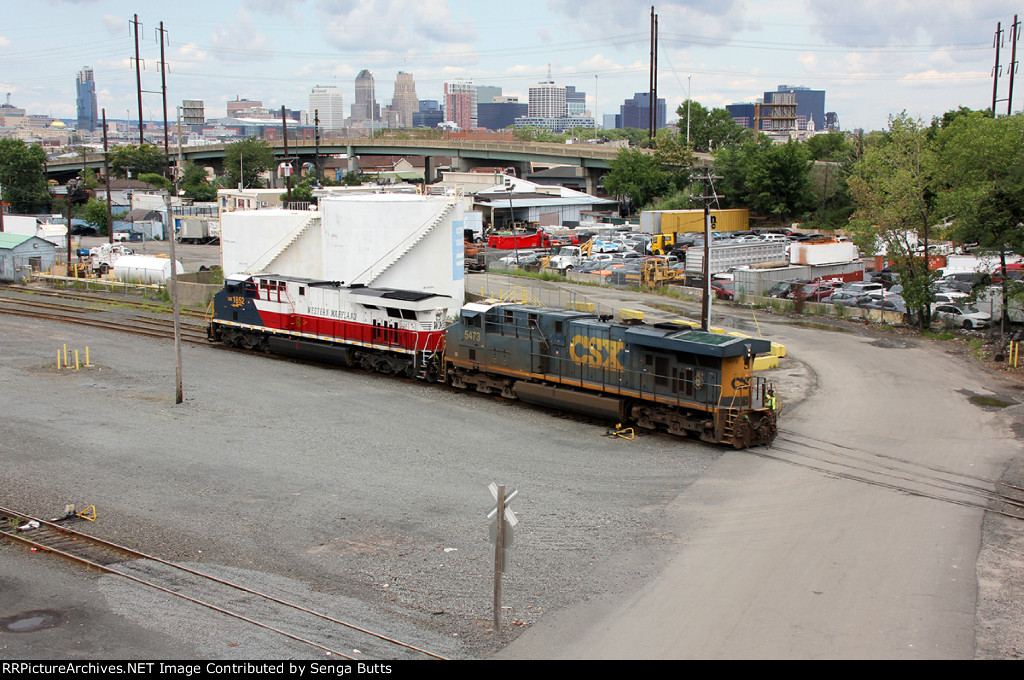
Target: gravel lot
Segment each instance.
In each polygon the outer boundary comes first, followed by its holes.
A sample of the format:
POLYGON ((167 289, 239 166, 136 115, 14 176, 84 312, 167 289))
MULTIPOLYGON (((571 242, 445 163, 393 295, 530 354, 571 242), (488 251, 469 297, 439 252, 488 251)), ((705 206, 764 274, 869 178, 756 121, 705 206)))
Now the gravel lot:
MULTIPOLYGON (((606 436, 607 426, 485 397, 341 370, 192 346, 184 347, 185 404, 174 405, 174 354, 170 343, 0 315, 0 383, 5 394, 0 504, 45 517, 60 515, 65 503, 96 506, 100 519, 88 531, 169 560, 191 564, 309 604, 315 608, 452 658, 482 658, 499 649, 546 612, 611 593, 626 593, 659 570, 675 540, 662 516, 666 506, 721 455, 717 448, 664 436, 641 436, 631 441, 606 436), (513 506, 520 519, 504 589, 503 631, 492 631, 492 550, 485 515, 493 505, 486 486, 493 481, 521 491, 513 506), (54 352, 65 342, 70 349, 90 347, 93 369, 56 372, 54 352)), ((99 576, 0 543, 0 616, 48 607, 59 615, 54 627, 29 635, 0 634, 0 656, 15 659, 205 658, 230 659, 323 658, 320 653, 141 590, 117 577, 99 576)), ((980 556, 977 649, 979 658, 1019 658, 1024 652, 1019 521, 989 516, 980 556)), ((789 404, 814 390, 814 373, 791 356, 778 371, 789 404)), ((1019 460, 1007 470, 1006 481, 1022 485, 1024 472, 1019 460)))
MULTIPOLYGON (((174 405, 174 356, 170 343, 4 316, 0 318, 0 380, 11 399, 5 406, 4 474, 0 479, 1 504, 44 517, 58 516, 66 503, 96 506, 99 518, 89 531, 165 559, 228 569, 278 589, 284 579, 344 617, 347 610, 369 627, 457 659, 486 656, 548 610, 582 598, 628 587, 656 570, 668 539, 661 523, 662 509, 720 454, 720 449, 664 436, 640 436, 632 441, 606 436, 608 426, 443 388, 197 346, 184 347, 185 404, 174 405), (504 585, 504 631, 492 632, 493 558, 485 515, 493 505, 486 486, 493 481, 521 491, 513 506, 520 520, 504 585), (53 355, 66 342, 69 349, 89 346, 94 368, 56 372, 53 355)), ((284 650, 259 635, 223 637, 202 612, 192 626, 180 624, 194 614, 168 615, 120 579, 104 576, 98 584, 110 607, 162 642, 179 639, 183 656, 254 658, 279 656, 284 650)), ((5 556, 26 561, 23 550, 3 546, 5 556)), ((45 651, 60 658, 62 646, 45 651)))

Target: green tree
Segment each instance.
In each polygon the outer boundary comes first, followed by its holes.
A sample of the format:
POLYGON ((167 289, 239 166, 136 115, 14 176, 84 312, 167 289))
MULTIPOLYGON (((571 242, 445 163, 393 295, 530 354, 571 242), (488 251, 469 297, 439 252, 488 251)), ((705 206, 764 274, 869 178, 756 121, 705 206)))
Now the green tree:
POLYGON ((877 226, 889 260, 894 270, 899 273, 908 309, 917 311, 923 326, 930 322, 931 279, 926 260, 915 253, 918 239, 927 240, 929 226, 933 222, 932 185, 936 162, 934 153, 929 143, 927 130, 904 112, 897 116, 891 116, 883 144, 867 148, 855 166, 849 182, 856 209, 853 217, 877 226))
POLYGON ((180 189, 186 197, 198 202, 210 202, 216 200, 217 192, 217 185, 209 181, 205 167, 186 161, 182 169, 182 174, 180 182, 180 189))
POLYGON ((253 138, 249 138, 233 143, 225 147, 224 159, 225 177, 224 182, 226 186, 239 187, 241 174, 243 188, 258 188, 262 186, 259 176, 274 167, 275 162, 273 149, 263 141, 253 138))
MULTIPOLYGON (((108 212, 106 202, 96 198, 92 198, 83 206, 78 211, 78 217, 95 228, 101 235, 109 233, 108 212)), ((112 218, 116 221, 123 218, 126 212, 121 212, 113 213, 112 218)))
POLYGON ((626 198, 629 204, 628 212, 641 210, 651 202, 654 198, 665 194, 673 188, 672 177, 662 167, 655 155, 639 149, 621 149, 616 158, 609 163, 610 169, 602 181, 609 194, 626 198))
POLYGON ((1024 177, 1024 115, 990 118, 981 112, 961 110, 935 134, 937 160, 935 177, 936 205, 941 216, 953 218, 953 237, 962 242, 977 242, 982 249, 999 255, 1003 277, 1004 315, 1011 295, 1005 269, 1007 253, 1024 253, 1024 177))
POLYGON ((110 152, 108 159, 111 174, 115 177, 125 179, 130 172, 132 178, 138 178, 141 174, 150 173, 163 175, 167 168, 167 159, 159 148, 150 144, 119 146, 110 152))
POLYGON ((138 176, 138 180, 146 183, 157 188, 169 191, 173 191, 173 182, 161 175, 156 173, 143 173, 138 176))
POLYGON ((715 154, 716 168, 722 178, 716 186, 716 192, 724 197, 724 203, 729 207, 747 206, 757 213, 784 221, 799 217, 813 205, 810 177, 811 164, 802 145, 792 141, 782 144, 775 144, 764 135, 755 140, 751 139, 739 147, 724 147, 715 154))
POLYGON ((687 138, 688 128, 690 143, 695 152, 708 152, 739 143, 752 133, 733 121, 728 111, 721 108, 708 109, 696 101, 689 100, 678 107, 676 112, 679 117, 678 126, 684 142, 687 138), (689 103, 689 114, 686 112, 689 103))
POLYGON ((48 209, 51 203, 51 198, 48 191, 44 167, 46 155, 40 145, 26 145, 22 140, 12 139, 0 139, 0 190, 4 202, 10 204, 12 212, 19 213, 41 212, 48 209))

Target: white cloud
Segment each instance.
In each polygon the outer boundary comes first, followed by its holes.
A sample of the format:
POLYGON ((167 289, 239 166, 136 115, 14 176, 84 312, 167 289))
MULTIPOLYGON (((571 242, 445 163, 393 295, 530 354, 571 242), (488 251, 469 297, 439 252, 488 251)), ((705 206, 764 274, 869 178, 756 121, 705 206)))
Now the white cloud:
POLYGON ((367 50, 389 53, 399 53, 429 51, 432 43, 446 44, 471 42, 477 38, 469 20, 459 22, 445 0, 319 0, 315 9, 323 21, 325 40, 342 52, 356 52, 367 50))
POLYGON ((215 29, 210 39, 214 57, 221 61, 232 62, 268 61, 274 58, 272 42, 262 32, 257 29, 248 12, 243 10, 238 13, 236 17, 215 29))

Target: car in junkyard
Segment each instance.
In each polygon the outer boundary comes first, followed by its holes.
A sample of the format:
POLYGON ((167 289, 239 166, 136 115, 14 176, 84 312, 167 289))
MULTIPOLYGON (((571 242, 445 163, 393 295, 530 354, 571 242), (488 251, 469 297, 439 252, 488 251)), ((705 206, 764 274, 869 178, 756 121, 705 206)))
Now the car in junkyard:
POLYGON ((991 315, 967 304, 959 303, 940 303, 934 305, 932 309, 932 323, 941 322, 946 323, 969 330, 974 330, 987 327, 991 322, 991 315))

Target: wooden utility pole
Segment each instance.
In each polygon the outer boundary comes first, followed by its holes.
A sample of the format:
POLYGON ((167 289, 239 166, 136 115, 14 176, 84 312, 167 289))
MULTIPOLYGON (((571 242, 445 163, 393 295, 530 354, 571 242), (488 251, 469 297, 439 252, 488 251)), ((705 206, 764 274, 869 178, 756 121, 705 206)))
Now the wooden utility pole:
POLYGON ((108 147, 107 126, 105 114, 105 108, 102 108, 102 115, 104 152, 104 175, 106 187, 107 199, 106 204, 108 223, 108 242, 113 245, 113 228, 112 219, 111 196, 110 177, 108 161, 108 147))
POLYGON ((1019 31, 1020 23, 1018 20, 1018 15, 1015 14, 1011 34, 1011 61, 1008 69, 1010 78, 1007 110, 1007 116, 1012 115, 1012 98, 1015 73, 1017 69, 1016 52, 1016 47, 1019 37, 1019 31))
POLYGON ((180 318, 179 304, 177 294, 177 265, 175 249, 175 238, 174 221, 172 211, 172 199, 165 191, 164 199, 166 211, 165 234, 169 239, 170 247, 171 273, 171 286, 170 295, 172 303, 175 354, 176 360, 176 393, 175 404, 183 404, 183 389, 181 347, 180 318))
POLYGON ((162 89, 163 118, 164 138, 165 164, 168 168, 170 164, 169 153, 169 140, 167 110, 166 64, 164 55, 165 37, 165 31, 163 27, 163 23, 161 20, 158 32, 160 43, 161 85, 162 89))
POLYGON ((141 80, 141 67, 139 47, 139 23, 136 13, 133 20, 135 47, 135 56, 137 83, 137 91, 139 112, 140 142, 140 147, 144 142, 143 103, 142 97, 141 80))
POLYGON ((994 119, 996 116, 997 91, 998 83, 998 79, 1000 72, 999 60, 1002 36, 1001 22, 997 22, 997 30, 994 38, 995 56, 995 63, 993 71, 992 115, 994 119))
POLYGON ((283 104, 281 108, 282 120, 282 125, 284 149, 284 157, 287 168, 285 171, 287 192, 286 193, 286 202, 291 204, 291 163, 289 157, 288 148, 286 116, 286 109, 283 104))

